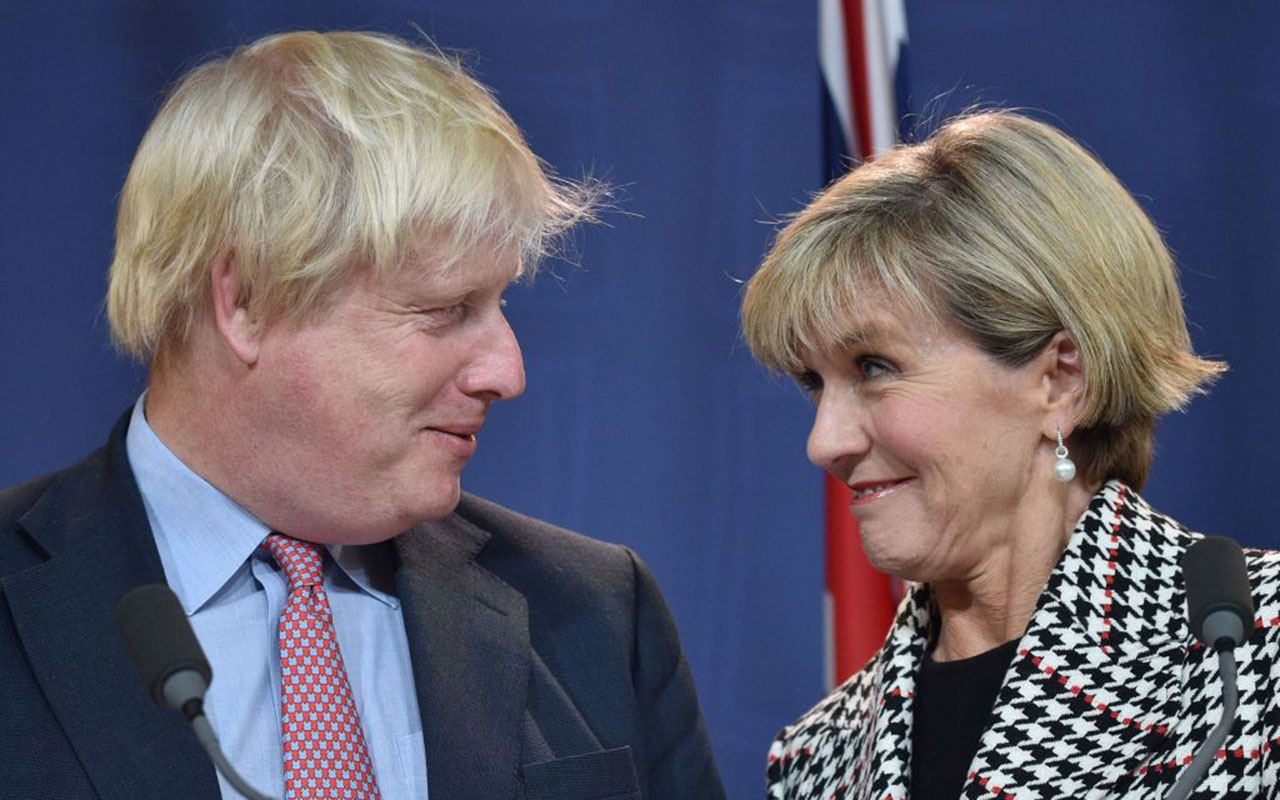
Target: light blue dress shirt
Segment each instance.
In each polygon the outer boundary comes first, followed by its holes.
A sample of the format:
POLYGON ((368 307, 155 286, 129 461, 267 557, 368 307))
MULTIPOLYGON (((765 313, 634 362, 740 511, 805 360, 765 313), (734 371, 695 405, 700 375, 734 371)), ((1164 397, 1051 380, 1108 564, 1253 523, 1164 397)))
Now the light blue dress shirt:
MULTIPOLYGON (((214 676, 205 703, 206 712, 228 758, 252 786, 274 796, 283 797, 278 621, 287 597, 285 576, 262 544, 270 529, 180 461, 150 428, 143 414, 145 395, 135 404, 126 441, 129 461, 138 484, 168 582, 181 603, 210 662, 214 676)), ((331 605, 335 628, 356 701, 382 797, 386 800, 427 799, 425 748, 401 606, 394 593, 394 556, 389 542, 371 546, 330 546, 324 582, 331 605)), ((218 775, 223 799, 243 797, 218 775)))

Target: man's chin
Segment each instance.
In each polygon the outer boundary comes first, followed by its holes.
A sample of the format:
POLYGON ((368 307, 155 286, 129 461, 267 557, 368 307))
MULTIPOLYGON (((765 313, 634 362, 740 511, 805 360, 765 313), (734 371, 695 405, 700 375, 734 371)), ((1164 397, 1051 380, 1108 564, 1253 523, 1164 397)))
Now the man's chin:
POLYGON ((401 530, 407 529, 421 523, 442 519, 452 513, 460 501, 461 492, 460 479, 456 476, 451 480, 442 480, 427 488, 419 495, 411 510, 406 516, 405 524, 401 530))
POLYGON ((435 486, 430 493, 424 492, 413 498, 411 502, 398 504, 393 507, 384 507, 381 514, 371 510, 362 515, 344 520, 332 520, 330 525, 315 525, 303 535, 289 534, 299 538, 322 544, 349 545, 368 545, 388 540, 409 530, 420 524, 442 519, 452 513, 460 499, 460 487, 456 481, 450 486, 435 486))

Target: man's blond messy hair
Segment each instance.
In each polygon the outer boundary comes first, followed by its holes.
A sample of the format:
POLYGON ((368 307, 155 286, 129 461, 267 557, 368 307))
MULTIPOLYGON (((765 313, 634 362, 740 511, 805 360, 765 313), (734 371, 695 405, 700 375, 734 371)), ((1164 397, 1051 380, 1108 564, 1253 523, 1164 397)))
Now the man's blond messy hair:
POLYGON ((230 258, 242 286, 242 298, 255 312, 300 321, 318 312, 357 268, 388 274, 407 267, 455 268, 479 247, 519 256, 522 273, 530 274, 561 233, 590 215, 600 187, 555 178, 530 150, 516 126, 484 87, 468 76, 455 58, 383 34, 350 32, 294 32, 267 37, 192 70, 180 80, 156 116, 135 157, 120 202, 107 306, 114 339, 121 349, 144 361, 166 348, 180 349, 210 305, 210 266, 230 258))

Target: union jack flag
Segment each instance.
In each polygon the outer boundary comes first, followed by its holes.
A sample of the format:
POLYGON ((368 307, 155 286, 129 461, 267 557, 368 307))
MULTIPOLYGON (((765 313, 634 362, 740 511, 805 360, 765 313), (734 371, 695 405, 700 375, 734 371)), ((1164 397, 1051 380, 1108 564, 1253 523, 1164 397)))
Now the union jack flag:
MULTIPOLYGON (((907 89, 905 77, 907 38, 906 16, 903 0, 819 0, 819 54, 824 91, 824 146, 827 183, 845 173, 852 166, 893 148, 907 114, 907 89)), ((827 475, 825 493, 826 515, 826 549, 824 618, 826 639, 825 680, 831 689, 856 672, 881 645, 892 618, 901 587, 895 581, 873 569, 862 552, 856 521, 850 511, 850 492, 844 485, 827 475)))

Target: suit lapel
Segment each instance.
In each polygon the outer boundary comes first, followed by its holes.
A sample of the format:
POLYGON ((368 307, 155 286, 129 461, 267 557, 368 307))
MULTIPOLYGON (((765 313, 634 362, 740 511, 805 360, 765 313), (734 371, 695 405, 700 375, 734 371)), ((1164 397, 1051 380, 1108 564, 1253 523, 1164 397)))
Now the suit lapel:
POLYGON ((522 595, 478 565, 474 559, 490 535, 456 515, 424 526, 395 539, 400 559, 397 586, 403 609, 427 752, 428 778, 432 800, 457 800, 474 797, 502 799, 517 797, 522 724, 524 720, 530 668, 530 648, 527 605, 522 595))
POLYGON ((784 747, 775 746, 770 755, 770 780, 781 784, 783 795, 800 797, 839 797, 860 800, 901 800, 907 796, 910 777, 912 724, 917 670, 926 644, 929 587, 915 584, 901 605, 885 644, 872 660, 831 696, 784 733, 784 747))
MULTIPOLYGON (((1167 789, 1160 766, 1189 759, 1193 745, 1177 745, 1175 724, 1183 704, 1180 688, 1188 669, 1211 671, 1210 660, 1190 646, 1179 562, 1193 537, 1174 522, 1157 514, 1123 484, 1112 481, 1102 488, 1082 518, 1066 550, 1047 583, 1003 683, 961 797, 1030 800, 1086 796, 1156 796, 1167 789)), ((796 725, 786 748, 771 754, 774 761, 789 762, 784 779, 791 787, 864 800, 907 797, 909 788, 915 684, 931 624, 928 586, 914 586, 899 612, 886 644, 870 665, 829 700, 796 725)), ((1205 732, 1217 717, 1202 711, 1205 732)))
POLYGON ((1169 546, 1177 527, 1152 512, 1139 497, 1121 483, 1106 484, 1087 511, 1045 589, 1006 678, 973 765, 964 797, 988 797, 1006 792, 1022 800, 1112 792, 1123 795, 1138 778, 1138 768, 1158 753, 1173 748, 1167 733, 1178 712, 1178 668, 1186 655, 1185 626, 1178 626, 1182 610, 1179 557, 1183 549, 1169 546))
POLYGON ((218 786, 213 769, 181 715, 156 707, 146 695, 126 655, 114 623, 114 605, 127 590, 143 583, 164 582, 163 571, 125 453, 123 419, 107 447, 59 478, 19 523, 49 557, 42 564, 5 578, 2 585, 24 651, 49 705, 101 798, 175 797, 218 798, 218 786))
POLYGON ((899 611, 878 664, 879 685, 875 689, 879 701, 871 710, 870 737, 862 759, 864 763, 852 776, 858 789, 851 796, 870 798, 905 798, 909 795, 915 691, 919 664, 923 659, 928 637, 930 590, 926 585, 915 585, 899 611))

